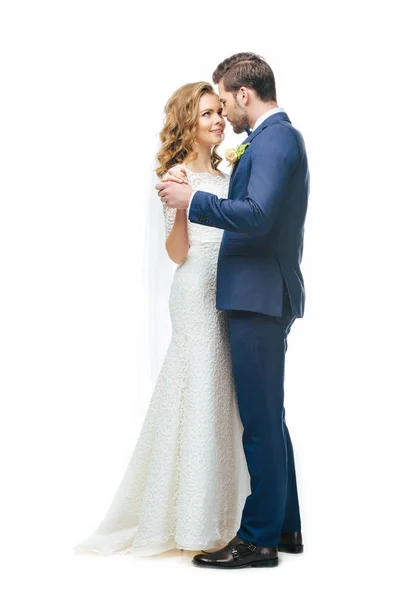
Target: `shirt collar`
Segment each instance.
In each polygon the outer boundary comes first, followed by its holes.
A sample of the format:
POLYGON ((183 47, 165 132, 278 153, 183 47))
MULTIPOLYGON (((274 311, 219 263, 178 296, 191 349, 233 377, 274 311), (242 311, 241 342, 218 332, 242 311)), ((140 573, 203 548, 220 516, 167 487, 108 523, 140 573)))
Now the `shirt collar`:
POLYGON ((266 119, 274 114, 281 112, 285 112, 283 111, 285 110, 279 107, 274 108, 269 110, 265 113, 260 116, 255 123, 252 129, 252 132, 266 119))

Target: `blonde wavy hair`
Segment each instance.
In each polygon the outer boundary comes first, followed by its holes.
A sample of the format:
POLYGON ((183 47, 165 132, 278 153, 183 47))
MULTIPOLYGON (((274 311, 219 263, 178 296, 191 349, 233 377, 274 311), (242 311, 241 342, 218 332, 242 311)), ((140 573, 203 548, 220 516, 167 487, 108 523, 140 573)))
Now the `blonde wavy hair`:
MULTIPOLYGON (((172 166, 179 164, 188 159, 191 161, 197 159, 198 153, 195 148, 199 104, 201 97, 205 94, 217 95, 209 83, 201 81, 184 85, 174 92, 168 101, 164 110, 165 114, 164 125, 160 133, 161 148, 157 156, 158 166, 155 170, 158 177, 162 178, 172 166)), ((222 160, 217 151, 218 144, 212 147, 211 158, 212 168, 219 171, 218 166, 222 160)))

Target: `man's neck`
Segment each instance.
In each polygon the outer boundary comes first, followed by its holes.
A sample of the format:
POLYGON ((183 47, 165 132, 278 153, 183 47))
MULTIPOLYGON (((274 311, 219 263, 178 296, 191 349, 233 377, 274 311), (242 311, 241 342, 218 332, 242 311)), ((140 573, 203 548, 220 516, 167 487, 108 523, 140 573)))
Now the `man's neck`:
POLYGON ((251 126, 252 130, 256 122, 260 117, 271 109, 278 108, 278 104, 274 101, 270 101, 268 102, 260 102, 253 108, 251 116, 249 115, 250 128, 251 126))

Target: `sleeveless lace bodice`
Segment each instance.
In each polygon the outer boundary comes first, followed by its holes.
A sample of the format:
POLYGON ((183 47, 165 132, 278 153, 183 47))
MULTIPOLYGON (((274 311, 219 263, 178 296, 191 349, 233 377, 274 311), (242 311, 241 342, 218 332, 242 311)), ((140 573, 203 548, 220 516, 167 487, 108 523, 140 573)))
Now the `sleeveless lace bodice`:
MULTIPOLYGON (((210 173, 196 173, 185 167, 189 183, 193 190, 199 190, 209 192, 217 195, 226 199, 229 185, 229 175, 214 175, 210 173)), ((212 242, 221 242, 223 231, 224 230, 206 226, 188 221, 189 244, 191 247, 198 244, 202 244, 212 242)), ((173 226, 177 210, 163 205, 165 222, 165 229, 166 237, 168 236, 173 226)))

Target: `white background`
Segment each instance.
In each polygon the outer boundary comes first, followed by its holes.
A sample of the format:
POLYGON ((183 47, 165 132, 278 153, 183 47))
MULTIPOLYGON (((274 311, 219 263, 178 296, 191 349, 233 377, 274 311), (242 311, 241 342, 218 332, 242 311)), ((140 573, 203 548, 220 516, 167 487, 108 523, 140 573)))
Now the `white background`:
MULTIPOLYGON (((177 1, 165 4, 79 0, 22 2, 2 2, 0 15, 1 103, 1 274, 1 519, 2 585, 9 586, 5 598, 20 598, 34 594, 44 598, 132 598, 171 594, 177 597, 250 597, 351 598, 372 593, 393 598, 396 594, 394 579, 398 547, 398 400, 398 263, 396 211, 399 199, 398 109, 394 3, 345 2, 203 3, 177 1), (146 186, 165 104, 173 90, 189 81, 208 80, 219 62, 240 50, 260 53, 275 70, 279 103, 304 136, 310 161, 311 187, 303 263, 307 294, 306 315, 292 327, 287 358, 286 413, 295 448, 306 552, 300 556, 282 555, 279 569, 227 572, 195 569, 190 563, 191 553, 178 551, 146 559, 121 556, 74 556, 71 548, 99 524, 125 471, 150 401, 145 367, 146 347, 145 298, 141 278, 146 186)), ((241 142, 228 128, 224 147, 241 142)))

